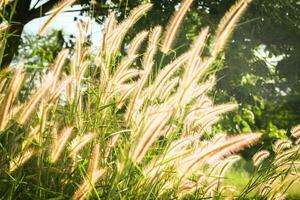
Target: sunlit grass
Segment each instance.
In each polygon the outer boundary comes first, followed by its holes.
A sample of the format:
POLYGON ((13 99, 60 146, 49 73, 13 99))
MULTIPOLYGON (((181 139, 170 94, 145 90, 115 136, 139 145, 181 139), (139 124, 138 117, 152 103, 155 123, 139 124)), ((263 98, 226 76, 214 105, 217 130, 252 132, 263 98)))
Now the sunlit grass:
MULTIPOLYGON (((248 133, 232 136, 218 134, 207 140, 204 136, 210 132, 213 124, 217 123, 223 113, 236 109, 238 105, 234 102, 215 105, 212 98, 207 94, 215 85, 216 79, 213 74, 206 74, 224 47, 240 17, 248 5, 248 1, 242 0, 237 2, 223 18, 213 40, 209 35, 209 29, 204 27, 185 53, 170 60, 169 64, 163 66, 153 75, 153 69, 156 64, 163 63, 155 56, 169 52, 180 22, 172 22, 164 35, 162 26, 153 27, 136 35, 123 54, 121 50, 125 35, 144 14, 151 9, 152 4, 145 4, 133 9, 129 17, 122 22, 118 22, 113 12, 108 16, 104 30, 102 45, 95 55, 86 42, 89 23, 82 22, 78 24, 79 34, 73 50, 63 49, 58 55, 53 64, 38 77, 33 77, 24 71, 24 62, 8 71, 1 77, 0 88, 0 124, 1 156, 0 191, 3 197, 9 199, 70 199, 84 199, 89 197, 97 199, 125 199, 214 198, 226 196, 243 198, 253 195, 273 197, 286 188, 277 182, 279 177, 272 177, 278 172, 282 181, 296 180, 298 175, 296 162, 299 157, 299 143, 288 140, 274 143, 274 155, 270 161, 270 170, 265 171, 265 161, 270 153, 259 152, 254 158, 255 173, 249 174, 235 166, 222 181, 227 170, 240 159, 237 152, 259 141, 261 133, 248 133), (23 95, 23 87, 31 78, 34 83, 28 95, 23 95), (272 185, 276 189, 259 191, 266 183, 272 185), (204 50, 212 52, 208 55, 203 55, 204 50), (232 187, 236 187, 236 193, 232 192, 232 187), (269 183, 269 177, 275 182, 269 183), (140 48, 144 44, 148 48, 140 48)), ((186 0, 173 19, 183 19, 192 1, 186 0)), ((57 8, 61 9, 73 1, 65 1, 57 8)), ((293 141, 299 136, 297 127, 293 132, 293 141)), ((46 31, 48 22, 41 30, 46 31)), ((58 15, 55 11, 50 19, 58 15)))

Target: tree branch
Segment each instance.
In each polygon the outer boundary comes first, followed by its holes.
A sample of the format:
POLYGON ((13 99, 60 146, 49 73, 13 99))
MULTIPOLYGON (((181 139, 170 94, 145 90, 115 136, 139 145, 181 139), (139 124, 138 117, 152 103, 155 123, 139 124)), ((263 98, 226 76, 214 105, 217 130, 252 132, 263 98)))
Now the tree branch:
POLYGON ((30 15, 32 18, 33 19, 39 17, 45 16, 46 13, 50 11, 53 7, 55 5, 60 1, 58 0, 50 0, 36 8, 34 8, 31 10, 30 11, 30 15))

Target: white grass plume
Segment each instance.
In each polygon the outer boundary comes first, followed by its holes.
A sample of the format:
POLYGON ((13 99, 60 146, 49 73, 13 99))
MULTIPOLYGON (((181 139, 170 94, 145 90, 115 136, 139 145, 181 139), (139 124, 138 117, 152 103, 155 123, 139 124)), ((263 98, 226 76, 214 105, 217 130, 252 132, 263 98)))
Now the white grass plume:
POLYGON ((264 160, 270 156, 270 155, 269 151, 265 150, 262 150, 258 152, 252 157, 252 159, 254 166, 259 166, 264 160))
POLYGON ((157 138, 162 132, 162 130, 166 124, 168 122, 172 112, 170 111, 166 111, 164 112, 160 112, 152 115, 150 119, 148 119, 149 124, 144 126, 146 127, 142 129, 141 137, 136 145, 132 147, 131 151, 131 155, 132 159, 136 162, 141 162, 141 161, 150 147, 155 141, 157 138))
POLYGON ((78 136, 76 138, 71 141, 70 148, 70 156, 72 157, 76 156, 81 149, 87 144, 93 140, 96 136, 96 134, 92 132, 91 132, 84 134, 82 137, 78 136))
POLYGON ((49 74, 47 78, 43 81, 41 85, 36 91, 30 98, 28 102, 25 104, 20 112, 18 121, 19 121, 20 124, 24 124, 29 118, 33 111, 35 110, 36 106, 50 88, 51 87, 54 80, 53 74, 49 74))
POLYGON ((180 8, 176 13, 172 19, 170 23, 164 36, 164 40, 162 45, 161 50, 164 53, 168 53, 170 50, 172 46, 172 44, 175 38, 176 34, 177 33, 181 23, 182 23, 183 19, 187 12, 193 1, 194 0, 185 0, 180 7, 180 8))
POLYGON ((216 160, 220 159, 224 157, 232 154, 246 147, 251 145, 257 141, 261 136, 261 134, 257 133, 250 133, 248 134, 244 134, 236 136, 230 137, 227 140, 220 144, 216 145, 208 145, 206 148, 197 150, 196 149, 195 154, 190 157, 185 158, 183 163, 186 165, 182 165, 179 170, 179 177, 184 178, 182 177, 187 177, 191 174, 197 169, 204 163, 211 163, 216 160))
POLYGON ((211 52, 213 57, 216 57, 219 52, 223 49, 231 34, 238 21, 242 15, 244 13, 250 2, 250 0, 239 0, 225 15, 221 21, 217 30, 215 38, 213 43, 211 52))
POLYGON ((292 145, 292 141, 285 139, 280 139, 282 140, 278 140, 274 143, 273 148, 273 150, 277 153, 278 153, 287 148, 290 148, 292 145))
POLYGON ((148 35, 148 31, 141 31, 141 32, 137 34, 133 40, 131 42, 129 46, 128 53, 127 53, 129 57, 137 54, 139 48, 147 36, 148 35))
POLYGON ((23 69, 22 65, 23 64, 19 65, 17 70, 15 71, 13 76, 8 87, 7 92, 5 95, 5 96, 0 105, 0 131, 5 129, 6 126, 11 116, 9 116, 13 113, 11 113, 14 101, 15 101, 18 95, 22 85, 25 78, 25 72, 24 74, 23 69))
POLYGON ((300 125, 293 127, 291 131, 293 137, 298 138, 300 137, 300 125))

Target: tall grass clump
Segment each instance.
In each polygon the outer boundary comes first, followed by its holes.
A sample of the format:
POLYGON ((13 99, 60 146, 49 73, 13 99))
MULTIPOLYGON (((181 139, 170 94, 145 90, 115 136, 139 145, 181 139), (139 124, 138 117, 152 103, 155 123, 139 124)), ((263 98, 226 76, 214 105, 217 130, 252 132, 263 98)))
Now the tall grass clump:
POLYGON ((246 186, 239 196, 241 199, 245 198, 250 193, 251 193, 260 198, 265 199, 286 199, 288 196, 288 191, 295 183, 299 184, 300 178, 300 145, 299 141, 300 137, 300 125, 294 127, 291 132, 292 134, 290 139, 282 139, 275 142, 271 153, 266 150, 262 150, 256 153, 253 157, 253 163, 256 168, 254 173, 246 186))
MULTIPOLYGON (((41 76, 33 80, 35 86, 29 94, 24 94, 22 89, 32 76, 24 71, 24 62, 5 71, 0 83, 0 128, 1 152, 0 194, 5 199, 84 199, 88 198, 97 199, 211 198, 223 196, 228 188, 221 185, 226 169, 240 158, 235 153, 257 142, 261 138, 261 133, 247 133, 230 137, 220 133, 208 141, 204 136, 211 130, 211 126, 219 120, 221 115, 238 107, 234 102, 216 105, 207 94, 215 85, 216 79, 214 75, 206 76, 207 71, 218 57, 218 53, 223 49, 234 28, 249 2, 245 0, 238 1, 223 18, 213 40, 209 36, 209 29, 204 27, 186 52, 173 59, 165 66, 160 66, 160 71, 154 75, 153 68, 161 61, 156 59, 156 54, 169 52, 180 24, 192 1, 186 0, 178 11, 166 31, 160 26, 153 27, 149 30, 145 30, 136 35, 129 44, 125 54, 120 53, 125 35, 143 15, 152 8, 152 4, 145 4, 133 9, 127 19, 118 22, 114 13, 110 13, 106 20, 101 47, 95 55, 88 46, 86 33, 89 29, 89 23, 82 22, 78 23, 79 35, 73 50, 63 49, 59 54, 49 70, 44 70, 41 76), (206 48, 212 52, 206 57, 203 52, 206 48)), ((46 24, 41 28, 40 35, 45 32, 49 24, 65 6, 69 5, 74 1, 64 1, 55 8, 46 24)))

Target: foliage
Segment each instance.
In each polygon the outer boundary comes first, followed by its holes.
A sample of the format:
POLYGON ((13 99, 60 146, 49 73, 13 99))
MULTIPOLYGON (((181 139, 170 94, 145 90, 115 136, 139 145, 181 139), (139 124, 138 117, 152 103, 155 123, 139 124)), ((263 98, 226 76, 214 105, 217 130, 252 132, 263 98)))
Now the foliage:
POLYGON ((51 67, 49 65, 53 62, 55 58, 61 50, 66 44, 66 40, 64 39, 63 32, 59 30, 54 30, 44 37, 35 36, 25 33, 23 36, 23 41, 20 46, 19 55, 14 61, 19 62, 22 60, 26 61, 26 66, 27 71, 31 73, 35 71, 34 69, 40 69, 40 70, 51 67))

